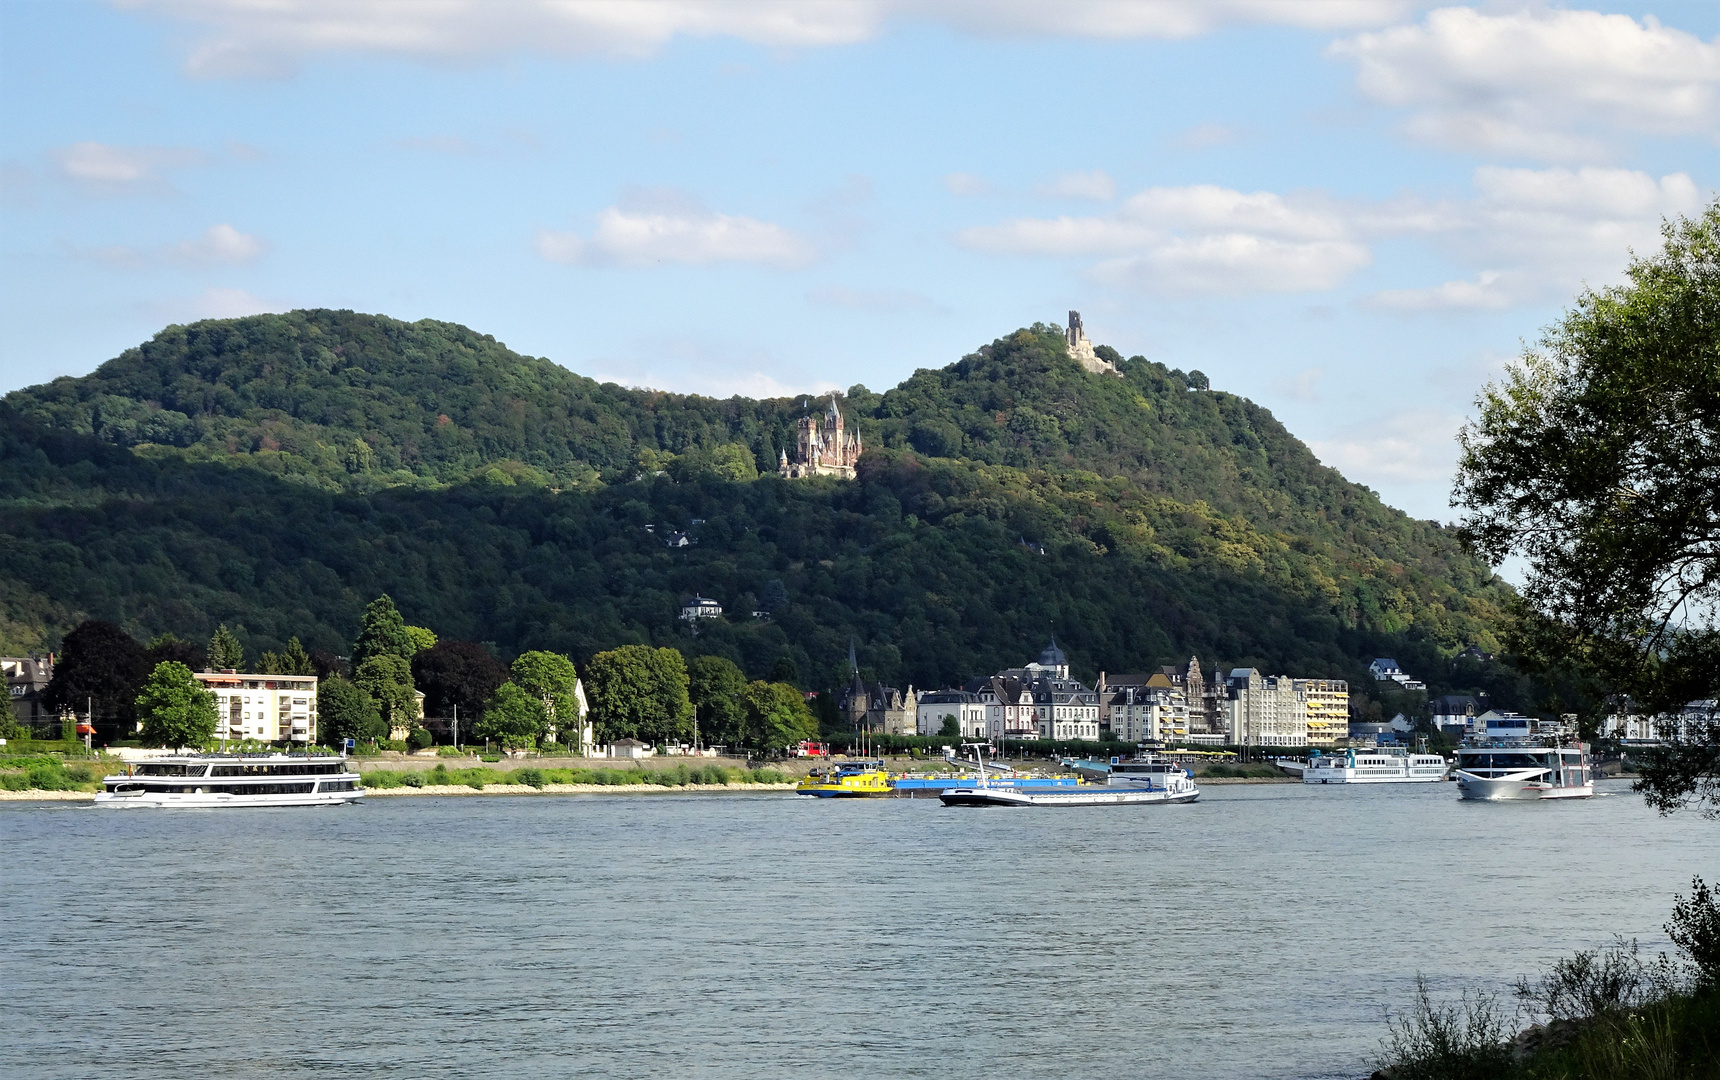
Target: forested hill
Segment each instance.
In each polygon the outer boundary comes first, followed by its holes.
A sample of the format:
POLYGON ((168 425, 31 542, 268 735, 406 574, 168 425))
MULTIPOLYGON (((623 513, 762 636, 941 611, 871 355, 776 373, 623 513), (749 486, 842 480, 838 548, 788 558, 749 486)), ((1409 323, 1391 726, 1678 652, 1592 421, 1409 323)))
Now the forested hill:
POLYGON ((90 374, 16 392, 0 402, 0 651, 46 648, 81 617, 113 618, 138 634, 206 635, 218 621, 242 624, 252 649, 278 648, 290 636, 340 652, 365 601, 386 590, 414 623, 511 652, 548 647, 583 657, 623 641, 648 641, 728 654, 756 674, 791 660, 809 687, 839 682, 851 634, 869 676, 932 687, 1023 661, 1054 630, 1082 672, 1132 670, 1190 656, 1299 674, 1355 678, 1373 655, 1392 655, 1437 677, 1446 657, 1471 643, 1492 650, 1507 591, 1440 526, 1410 519, 1321 464, 1264 409, 1158 364, 1101 349, 1123 375, 1091 376, 1068 358, 1060 330, 1035 324, 880 395, 856 386, 839 400, 868 447, 859 481, 785 481, 771 475, 806 400, 722 400, 603 385, 457 325, 322 310, 173 326, 90 374), (718 598, 735 616, 693 638, 675 618, 679 597, 695 591, 718 598), (688 529, 698 544, 671 550, 658 537, 688 529))

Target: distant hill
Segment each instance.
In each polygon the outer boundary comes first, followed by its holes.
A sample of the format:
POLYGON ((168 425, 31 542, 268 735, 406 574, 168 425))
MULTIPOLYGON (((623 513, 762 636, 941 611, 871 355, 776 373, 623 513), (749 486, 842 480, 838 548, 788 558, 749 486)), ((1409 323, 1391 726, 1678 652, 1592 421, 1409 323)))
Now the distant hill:
POLYGON ((454 324, 315 310, 172 327, 93 372, 9 394, 0 410, 0 652, 49 647, 82 617, 112 618, 139 634, 207 635, 218 621, 241 624, 253 653, 299 635, 309 647, 342 650, 365 601, 386 590, 413 622, 512 652, 547 647, 585 656, 622 642, 647 641, 727 654, 758 675, 788 659, 809 687, 839 683, 852 635, 868 675, 925 688, 1020 662, 1055 632, 1084 676, 1188 659, 1358 680, 1373 655, 1392 655, 1441 689, 1447 658, 1470 643, 1492 652, 1510 591, 1437 524, 1412 520, 1321 464, 1263 408, 1144 359, 1101 349, 1122 376, 1090 375, 1069 359, 1059 329, 1034 325, 880 394, 856 386, 839 401, 868 448, 857 480, 783 480, 773 475, 805 400, 723 400, 602 385, 454 324), (680 595, 713 595, 735 616, 692 637, 676 617, 680 595), (699 543, 670 550, 658 538, 687 529, 699 543), (769 596, 770 618, 749 616, 769 596))

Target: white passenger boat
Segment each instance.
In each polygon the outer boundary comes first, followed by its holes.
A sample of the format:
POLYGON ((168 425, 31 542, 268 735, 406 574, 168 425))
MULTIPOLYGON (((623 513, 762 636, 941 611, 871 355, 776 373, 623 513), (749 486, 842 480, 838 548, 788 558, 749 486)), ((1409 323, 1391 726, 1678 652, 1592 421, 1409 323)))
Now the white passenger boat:
POLYGON ((358 773, 349 771, 344 758, 273 755, 262 756, 222 755, 193 755, 162 757, 141 763, 127 773, 107 776, 94 800, 97 806, 166 808, 323 806, 356 802, 364 796, 358 773))
POLYGON ((1194 802, 1199 796, 1199 789, 1185 768, 1173 763, 1150 760, 1113 764, 1103 783, 1084 784, 1074 788, 1034 791, 992 787, 984 779, 977 787, 945 790, 938 797, 945 806, 1083 806, 1194 802))
POLYGON ((1301 773, 1304 784, 1363 784, 1436 782, 1444 779, 1448 770, 1447 760, 1438 754, 1409 753, 1400 748, 1360 749, 1351 748, 1340 754, 1313 757, 1301 773))
POLYGON ((1586 744, 1563 746, 1532 740, 1501 740, 1490 743, 1459 748, 1455 772, 1460 798, 1489 801, 1588 798, 1594 794, 1594 772, 1586 744))

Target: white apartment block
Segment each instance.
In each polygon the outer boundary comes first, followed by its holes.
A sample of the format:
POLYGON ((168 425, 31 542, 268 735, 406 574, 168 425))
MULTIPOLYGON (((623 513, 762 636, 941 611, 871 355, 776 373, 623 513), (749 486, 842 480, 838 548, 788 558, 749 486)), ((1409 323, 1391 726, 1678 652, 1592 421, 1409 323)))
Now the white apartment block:
POLYGON ((1180 742, 1188 738, 1189 710, 1186 692, 1180 687, 1171 685, 1167 677, 1161 673, 1153 675, 1144 686, 1124 685, 1119 687, 1109 707, 1111 731, 1115 737, 1127 742, 1159 741, 1180 742))
POLYGON ((1307 714, 1305 702, 1295 688, 1295 681, 1286 676, 1264 677, 1255 669, 1232 669, 1227 681, 1229 692, 1225 705, 1226 738, 1229 744, 1268 747, 1302 747, 1307 745, 1307 714))
POLYGON ((254 741, 311 743, 316 741, 317 727, 316 695, 317 679, 312 676, 293 676, 206 671, 194 673, 194 677, 215 695, 218 715, 216 737, 223 740, 249 739, 254 741))

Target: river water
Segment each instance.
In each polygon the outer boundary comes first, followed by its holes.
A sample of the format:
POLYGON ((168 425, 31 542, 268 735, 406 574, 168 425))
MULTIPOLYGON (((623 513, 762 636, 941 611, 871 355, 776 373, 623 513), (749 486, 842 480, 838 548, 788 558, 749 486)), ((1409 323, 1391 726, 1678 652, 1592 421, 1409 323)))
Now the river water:
POLYGON ((1365 1076, 1384 1030, 1383 1009, 1408 1003, 1418 971, 1438 990, 1504 985, 1570 951, 1623 935, 1659 945, 1672 898, 1695 875, 1720 876, 1720 826, 1690 814, 1660 819, 1616 781, 1599 798, 1570 804, 1462 804, 1450 784, 1344 789, 1275 785, 1208 786, 1198 805, 1025 811, 944 809, 933 800, 820 801, 775 794, 555 797, 377 798, 357 807, 303 811, 101 811, 73 804, 0 804, 0 899, 6 943, 0 966, 0 1069, 14 1077, 667 1077, 1220 1078, 1365 1076))

